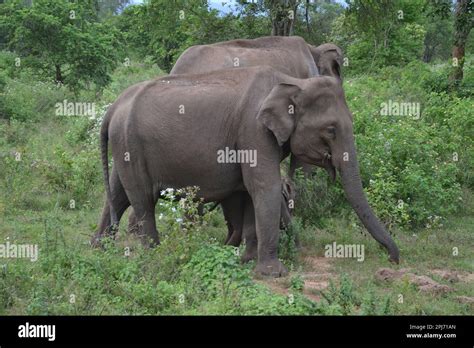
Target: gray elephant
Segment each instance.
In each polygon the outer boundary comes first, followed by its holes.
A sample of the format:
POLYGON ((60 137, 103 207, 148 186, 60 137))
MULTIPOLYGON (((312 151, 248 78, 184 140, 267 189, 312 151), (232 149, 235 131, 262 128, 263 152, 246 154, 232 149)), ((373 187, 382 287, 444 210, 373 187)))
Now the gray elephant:
POLYGON ((332 76, 338 78, 342 80, 342 74, 341 69, 343 65, 343 54, 341 48, 331 43, 326 43, 316 47, 311 45, 308 45, 312 56, 317 67, 320 75, 327 76, 332 76))
MULTIPOLYGON (((285 37, 279 36, 269 36, 255 39, 243 39, 233 40, 206 45, 199 45, 193 46, 184 51, 175 64, 170 74, 204 73, 227 68, 244 67, 263 65, 268 65, 288 75, 299 78, 309 78, 321 75, 334 77, 342 80, 341 71, 343 56, 342 50, 334 44, 326 43, 316 47, 308 44, 303 38, 296 36, 285 37)), ((289 176, 293 179, 296 169, 301 168, 305 175, 310 175, 314 167, 297 160, 294 156, 290 156, 289 176)))
POLYGON ((244 208, 244 224, 249 226, 243 260, 257 259, 256 272, 265 275, 280 276, 288 272, 278 259, 279 222, 281 195, 280 162, 291 153, 306 163, 326 168, 330 172, 339 172, 348 201, 372 236, 387 249, 391 260, 398 263, 399 253, 397 246, 370 208, 362 188, 353 134, 352 116, 347 106, 340 80, 330 77, 318 77, 307 79, 293 78, 270 67, 258 67, 221 70, 205 74, 173 75, 137 84, 127 89, 107 111, 101 129, 101 152, 108 203, 104 208, 98 232, 93 238, 92 245, 97 244, 110 225, 116 226, 126 208, 131 204, 137 215, 142 217, 142 233, 153 246, 159 243, 154 210, 161 190, 170 187, 175 188, 199 186, 198 197, 207 202, 221 201, 240 192, 249 193, 244 208), (228 159, 224 163, 215 158, 223 149, 257 154, 258 164, 228 159), (109 181, 107 148, 111 144, 114 167, 109 181))
POLYGON ((196 73, 204 73, 221 69, 262 65, 269 65, 277 70, 294 77, 303 78, 308 78, 320 75, 329 76, 341 79, 341 69, 343 61, 343 53, 339 47, 329 42, 316 47, 306 43, 303 38, 296 36, 285 37, 281 36, 269 36, 255 39, 238 39, 206 45, 197 45, 189 48, 179 57, 170 73, 171 74, 196 73))
MULTIPOLYGON (((227 68, 255 66, 265 64, 291 76, 301 78, 308 78, 320 75, 331 76, 340 79, 343 55, 342 51, 338 46, 328 43, 316 47, 308 44, 299 36, 283 37, 271 36, 248 40, 244 39, 234 40, 207 45, 199 45, 188 48, 179 58, 169 74, 206 73, 227 68)), ((227 217, 242 216, 243 202, 238 201, 238 197, 230 197, 221 203, 228 226, 238 226, 239 232, 242 221, 229 223, 227 217)), ((308 175, 312 172, 314 167, 297 160, 294 156, 290 156, 289 176, 293 177, 296 169, 301 167, 304 173, 308 175)), ((129 217, 129 230, 133 231, 137 221, 132 211, 129 217)), ((227 238, 228 244, 235 245, 241 238, 241 233, 235 233, 235 239, 227 238)))

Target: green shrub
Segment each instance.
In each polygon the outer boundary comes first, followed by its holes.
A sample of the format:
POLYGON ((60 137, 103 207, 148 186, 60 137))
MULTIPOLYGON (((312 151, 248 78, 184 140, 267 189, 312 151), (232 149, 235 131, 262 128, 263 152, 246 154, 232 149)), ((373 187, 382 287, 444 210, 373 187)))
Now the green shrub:
POLYGON ((66 150, 63 146, 58 145, 53 152, 54 155, 52 160, 45 160, 40 163, 40 170, 49 186, 52 191, 62 195, 65 200, 61 204, 67 204, 70 208, 83 207, 89 205, 91 192, 96 188, 101 179, 100 155, 98 148, 86 149, 76 151, 66 150))
POLYGON ((330 314, 339 314, 346 315, 353 314, 355 309, 360 303, 359 299, 354 290, 354 286, 351 280, 347 275, 343 274, 340 278, 340 283, 337 287, 334 282, 330 281, 328 289, 322 292, 322 296, 326 302, 327 307, 327 311, 334 312, 330 314))
POLYGON ((191 287, 193 296, 200 294, 208 298, 228 298, 230 294, 234 293, 241 288, 251 285, 250 269, 241 266, 239 254, 234 247, 224 247, 216 245, 209 245, 197 251, 183 269, 183 276, 191 287))
MULTIPOLYGON (((310 178, 304 176, 298 169, 294 179, 296 190, 295 208, 294 215, 301 219, 303 224, 311 224, 320 227, 324 227, 327 219, 331 216, 340 214, 345 201, 344 194, 342 187, 331 182, 324 170, 317 169, 310 178)), ((289 227, 293 230, 295 227, 294 223, 289 227)))
POLYGON ((3 91, 0 85, 0 118, 11 120, 28 121, 38 121, 47 117, 52 117, 54 114, 54 106, 57 102, 61 102, 71 96, 63 87, 59 87, 51 83, 43 82, 35 80, 31 75, 24 78, 15 80, 7 78, 3 83, 3 91))

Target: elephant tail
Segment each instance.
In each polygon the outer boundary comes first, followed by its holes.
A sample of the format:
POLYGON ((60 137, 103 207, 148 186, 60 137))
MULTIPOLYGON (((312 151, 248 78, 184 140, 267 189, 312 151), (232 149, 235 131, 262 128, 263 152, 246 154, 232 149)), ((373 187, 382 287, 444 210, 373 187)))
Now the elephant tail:
POLYGON ((104 181, 106 192, 106 197, 108 206, 109 205, 111 221, 111 230, 115 229, 118 223, 117 215, 112 203, 112 198, 110 186, 109 168, 108 161, 108 146, 109 132, 108 130, 111 118, 113 113, 110 107, 105 116, 101 126, 100 135, 101 158, 102 162, 104 177, 104 181))

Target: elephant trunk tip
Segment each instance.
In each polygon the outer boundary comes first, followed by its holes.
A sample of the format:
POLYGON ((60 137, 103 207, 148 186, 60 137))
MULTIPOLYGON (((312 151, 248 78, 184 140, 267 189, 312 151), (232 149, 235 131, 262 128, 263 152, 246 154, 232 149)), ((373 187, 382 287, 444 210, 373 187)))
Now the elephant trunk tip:
POLYGON ((389 250, 389 261, 393 263, 398 265, 400 261, 400 257, 398 248, 395 246, 389 250))

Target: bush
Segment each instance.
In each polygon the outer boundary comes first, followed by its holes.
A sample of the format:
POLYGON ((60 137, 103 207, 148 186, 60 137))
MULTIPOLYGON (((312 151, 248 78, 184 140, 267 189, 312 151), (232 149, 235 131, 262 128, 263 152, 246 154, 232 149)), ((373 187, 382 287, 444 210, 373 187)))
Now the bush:
POLYGON ((68 92, 62 87, 58 87, 51 83, 36 81, 29 76, 22 79, 13 79, 6 78, 3 83, 3 90, 0 81, 0 118, 9 120, 28 121, 38 121, 54 115, 54 106, 57 102, 61 102, 69 96, 68 92))
POLYGON ((85 149, 75 152, 70 150, 66 150, 63 146, 58 145, 53 152, 54 155, 52 160, 43 160, 40 164, 40 169, 52 191, 62 195, 66 201, 60 202, 64 205, 68 205, 71 208, 90 206, 90 193, 96 188, 98 183, 101 182, 101 168, 99 160, 100 156, 98 148, 90 149, 85 149))
MULTIPOLYGON (((332 184, 325 171, 317 169, 310 178, 306 177, 298 169, 295 176, 296 197, 295 202, 295 210, 294 214, 301 219, 303 224, 311 224, 321 228, 325 226, 327 219, 331 216, 340 214, 345 200, 343 191, 341 186, 332 184)), ((291 228, 294 228, 293 223, 291 228)))

